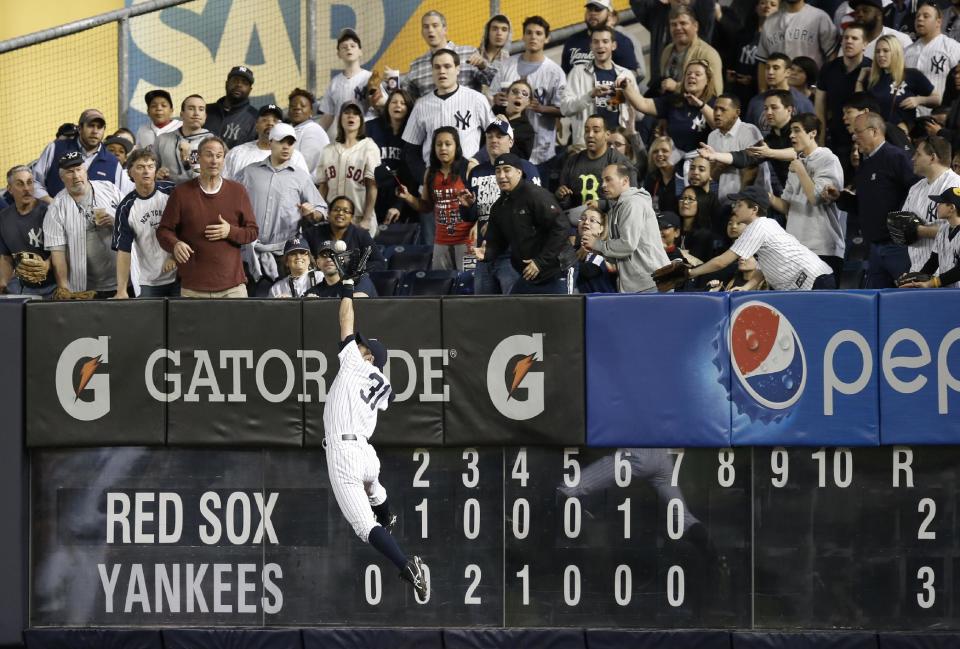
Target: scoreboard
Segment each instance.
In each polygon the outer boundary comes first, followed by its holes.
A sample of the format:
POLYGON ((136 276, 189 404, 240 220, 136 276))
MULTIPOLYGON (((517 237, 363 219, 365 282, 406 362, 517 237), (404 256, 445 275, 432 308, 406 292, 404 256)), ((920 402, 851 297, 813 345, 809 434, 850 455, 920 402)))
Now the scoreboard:
POLYGON ((393 532, 403 550, 426 561, 433 586, 428 600, 420 602, 390 563, 358 539, 342 517, 330 489, 323 450, 256 450, 105 448, 32 451, 31 626, 298 625, 799 629, 843 628, 888 630, 959 629, 957 503, 960 449, 920 446, 859 448, 736 448, 718 449, 507 447, 380 449, 381 477, 399 521, 393 532))

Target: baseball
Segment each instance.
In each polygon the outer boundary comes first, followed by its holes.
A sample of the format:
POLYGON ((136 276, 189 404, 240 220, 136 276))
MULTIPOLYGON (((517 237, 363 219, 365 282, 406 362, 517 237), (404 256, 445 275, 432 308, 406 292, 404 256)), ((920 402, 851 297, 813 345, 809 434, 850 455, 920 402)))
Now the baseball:
POLYGON ((334 244, 334 250, 337 252, 341 252, 345 251, 347 247, 345 242, 341 240, 337 240, 334 244))

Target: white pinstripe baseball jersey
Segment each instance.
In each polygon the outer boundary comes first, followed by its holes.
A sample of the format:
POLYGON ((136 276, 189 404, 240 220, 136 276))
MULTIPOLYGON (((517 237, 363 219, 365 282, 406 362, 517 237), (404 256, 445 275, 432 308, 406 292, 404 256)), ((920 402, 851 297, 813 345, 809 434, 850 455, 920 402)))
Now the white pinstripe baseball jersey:
MULTIPOLYGON (((46 249, 66 247, 69 270, 68 284, 71 291, 82 291, 87 289, 87 228, 93 217, 92 209, 103 208, 113 217, 121 199, 120 191, 114 183, 105 181, 90 181, 92 200, 90 211, 82 210, 65 188, 58 193, 48 209, 44 219, 44 244, 46 249)), ((100 236, 102 245, 111 255, 112 229, 100 227, 97 231, 100 236)))
MULTIPOLYGON (((951 227, 948 222, 943 222, 934 241, 933 252, 937 253, 939 263, 938 276, 960 265, 960 227, 954 228, 951 234, 951 227)), ((945 285, 943 286, 954 288, 960 287, 960 282, 945 285)))
POLYGON ((760 270, 770 286, 776 290, 811 290, 817 276, 833 273, 830 267, 815 254, 800 243, 771 218, 761 217, 749 224, 729 249, 742 258, 755 256, 760 270))
POLYGON ((434 130, 442 126, 452 126, 458 130, 462 151, 465 158, 473 157, 480 148, 485 127, 493 120, 493 114, 488 101, 484 95, 464 86, 458 86, 457 90, 443 98, 433 92, 419 99, 415 104, 402 137, 406 143, 422 146, 422 154, 425 164, 429 164, 430 150, 434 130))
MULTIPOLYGON (((944 92, 947 80, 953 69, 960 61, 960 43, 950 37, 940 33, 928 43, 919 38, 904 49, 904 67, 918 69, 931 83, 938 94, 942 97, 944 92)), ((932 114, 932 108, 925 106, 921 106, 917 108, 917 116, 932 114)))
MULTIPOLYGON (((935 224, 937 220, 937 204, 929 199, 929 195, 939 195, 947 189, 960 186, 960 175, 948 168, 930 184, 925 177, 920 180, 911 187, 901 209, 915 213, 927 224, 935 224)), ((921 238, 907 248, 911 263, 910 270, 915 273, 920 270, 927 260, 933 250, 934 238, 921 238)))
POLYGON ((352 434, 367 440, 373 435, 377 422, 378 411, 387 409, 390 400, 391 386, 387 378, 371 363, 364 360, 355 339, 350 339, 339 352, 340 368, 329 390, 323 416, 323 420, 326 438, 335 442, 339 441, 344 434, 352 434))

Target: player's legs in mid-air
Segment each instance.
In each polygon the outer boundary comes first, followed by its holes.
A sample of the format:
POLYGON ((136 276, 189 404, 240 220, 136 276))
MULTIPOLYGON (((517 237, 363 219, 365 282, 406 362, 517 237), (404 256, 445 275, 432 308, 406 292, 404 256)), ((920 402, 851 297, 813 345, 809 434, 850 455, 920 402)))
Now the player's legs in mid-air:
POLYGON ((380 463, 372 446, 361 440, 330 444, 328 441, 326 452, 330 480, 334 495, 342 513, 357 535, 384 555, 401 570, 400 576, 411 584, 423 600, 429 596, 429 582, 419 557, 408 558, 384 524, 392 522, 387 501, 386 491, 379 482, 380 463))

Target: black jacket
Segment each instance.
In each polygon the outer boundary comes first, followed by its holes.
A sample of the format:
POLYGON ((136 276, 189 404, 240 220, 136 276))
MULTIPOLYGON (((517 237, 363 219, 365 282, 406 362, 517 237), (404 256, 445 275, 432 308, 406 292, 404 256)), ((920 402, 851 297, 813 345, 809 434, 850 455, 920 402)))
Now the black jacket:
POLYGON ((255 128, 258 117, 258 110, 247 101, 228 109, 225 105, 225 97, 221 97, 217 102, 206 106, 206 120, 204 125, 206 129, 222 138, 230 148, 256 139, 257 135, 255 128))
POLYGON ((566 216, 561 210, 555 197, 548 191, 526 180, 522 180, 511 192, 501 192, 500 198, 492 205, 486 236, 486 260, 493 260, 509 247, 512 266, 521 273, 525 265, 523 260, 533 260, 540 270, 539 275, 532 283, 542 283, 555 279, 572 264, 572 249, 567 241, 569 227, 566 216))

